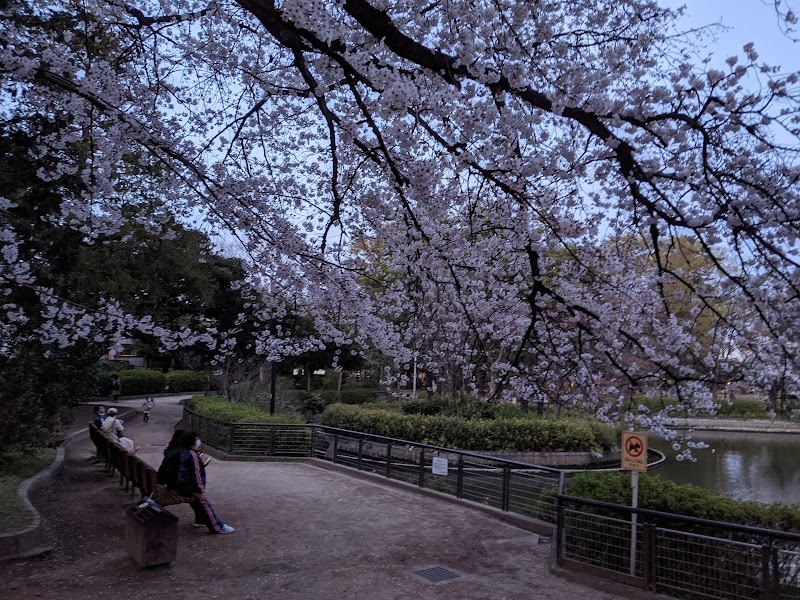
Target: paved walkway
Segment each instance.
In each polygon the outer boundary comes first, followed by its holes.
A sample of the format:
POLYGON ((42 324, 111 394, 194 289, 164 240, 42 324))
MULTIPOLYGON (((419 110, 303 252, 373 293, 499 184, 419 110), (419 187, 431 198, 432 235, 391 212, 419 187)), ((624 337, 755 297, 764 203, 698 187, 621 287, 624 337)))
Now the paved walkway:
MULTIPOLYGON (((124 550, 124 509, 131 505, 118 486, 87 459, 93 450, 87 439, 70 445, 64 476, 32 499, 49 524, 57 549, 45 559, 3 564, 8 573, 0 578, 0 600, 154 599, 297 600, 412 600, 567 600, 571 599, 616 600, 639 597, 634 589, 624 596, 574 583, 549 572, 550 544, 540 544, 538 535, 515 528, 479 511, 303 463, 258 463, 213 461, 208 468, 208 495, 221 517, 237 529, 233 535, 211 535, 204 529, 192 528, 192 511, 187 505, 169 507, 180 518, 177 561, 168 566, 141 570, 124 550), (447 582, 432 583, 414 572, 438 566, 461 575, 447 582)), ((177 397, 159 398, 148 424, 141 424, 141 414, 125 419, 126 432, 140 448, 140 457, 158 467, 163 449, 182 410, 177 397)), ((119 407, 139 408, 141 400, 119 401, 119 407)))

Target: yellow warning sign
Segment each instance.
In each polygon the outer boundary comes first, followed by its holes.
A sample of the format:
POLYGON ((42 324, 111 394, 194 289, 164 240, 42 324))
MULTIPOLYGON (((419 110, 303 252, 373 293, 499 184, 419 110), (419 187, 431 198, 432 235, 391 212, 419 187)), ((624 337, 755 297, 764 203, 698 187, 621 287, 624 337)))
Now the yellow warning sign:
POLYGON ((627 470, 631 470, 643 472, 647 472, 647 435, 639 433, 623 432, 622 436, 621 453, 621 468, 627 470))

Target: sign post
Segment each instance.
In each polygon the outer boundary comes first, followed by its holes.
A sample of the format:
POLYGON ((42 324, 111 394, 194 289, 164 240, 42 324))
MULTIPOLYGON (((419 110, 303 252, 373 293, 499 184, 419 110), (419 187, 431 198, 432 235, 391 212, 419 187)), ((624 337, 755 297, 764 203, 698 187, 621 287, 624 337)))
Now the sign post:
MULTIPOLYGON (((621 448, 621 468, 625 470, 631 470, 632 509, 638 508, 638 486, 639 472, 647 472, 647 438, 645 434, 627 432, 623 432, 621 448)), ((637 536, 637 515, 634 511, 631 516, 631 539, 630 562, 630 575, 635 577, 637 536)))

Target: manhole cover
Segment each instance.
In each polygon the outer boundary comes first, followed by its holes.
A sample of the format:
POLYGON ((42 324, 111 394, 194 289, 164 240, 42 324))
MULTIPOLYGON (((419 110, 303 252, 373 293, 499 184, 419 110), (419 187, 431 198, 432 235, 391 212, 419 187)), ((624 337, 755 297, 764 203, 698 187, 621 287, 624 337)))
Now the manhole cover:
POLYGON ((438 566, 414 572, 416 574, 424 578, 434 582, 441 582, 460 577, 461 575, 438 566))

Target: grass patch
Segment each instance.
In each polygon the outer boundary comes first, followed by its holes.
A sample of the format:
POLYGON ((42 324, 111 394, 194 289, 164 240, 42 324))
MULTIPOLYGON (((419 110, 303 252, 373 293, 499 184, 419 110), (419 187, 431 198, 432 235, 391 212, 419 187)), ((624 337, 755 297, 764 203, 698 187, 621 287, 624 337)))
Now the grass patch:
POLYGON ((56 449, 46 448, 26 453, 16 452, 8 452, 0 455, 0 533, 7 533, 23 529, 32 523, 33 515, 25 508, 18 495, 19 485, 26 479, 34 475, 52 463, 55 457, 56 449))

